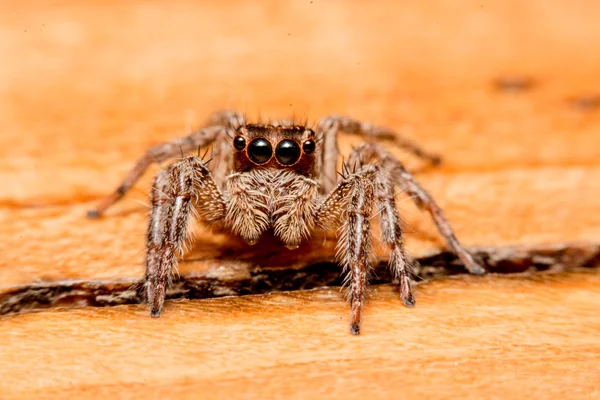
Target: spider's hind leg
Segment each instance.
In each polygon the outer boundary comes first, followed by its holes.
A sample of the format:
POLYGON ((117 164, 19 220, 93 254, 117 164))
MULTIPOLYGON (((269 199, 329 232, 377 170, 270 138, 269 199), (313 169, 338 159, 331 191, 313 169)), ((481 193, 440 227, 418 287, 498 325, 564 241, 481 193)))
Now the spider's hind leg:
MULTIPOLYGON (((443 212, 428 192, 418 183, 410 172, 403 166, 401 162, 380 145, 373 143, 363 143, 355 148, 349 160, 349 163, 377 160, 389 178, 392 185, 397 184, 411 196, 416 204, 420 209, 429 213, 433 220, 440 234, 445 240, 449 246, 457 255, 471 274, 483 274, 487 271, 475 261, 473 257, 462 245, 457 238, 450 224, 445 217, 443 212)), ((381 224, 383 229, 385 224, 381 224)))
POLYGON ((369 141, 386 140, 431 164, 436 165, 441 164, 441 157, 422 148, 415 143, 401 136, 396 132, 391 129, 356 120, 345 116, 337 115, 331 115, 320 120, 317 127, 317 136, 322 143, 321 148, 320 169, 321 167, 321 186, 326 194, 335 186, 336 178, 337 163, 339 152, 337 135, 341 132, 359 135, 369 141))
MULTIPOLYGON (((374 193, 382 239, 390 251, 389 266, 390 270, 395 278, 399 280, 401 298, 404 304, 408 307, 414 306, 415 302, 413 293, 412 276, 412 269, 404 248, 402 224, 396 205, 395 186, 388 171, 381 165, 373 176, 373 181, 374 193)), ((370 154, 364 154, 359 146, 351 155, 349 159, 347 168, 355 169, 357 165, 362 165, 365 159, 372 162, 378 161, 367 156, 370 154)))
POLYGON ((379 213, 379 220, 382 238, 384 242, 390 250, 389 266, 392 273, 399 281, 400 285, 400 293, 403 303, 408 307, 414 306, 415 302, 413 294, 412 275, 412 269, 405 252, 403 240, 402 223, 396 206, 395 195, 395 188, 388 171, 381 169, 374 179, 375 196, 379 213))

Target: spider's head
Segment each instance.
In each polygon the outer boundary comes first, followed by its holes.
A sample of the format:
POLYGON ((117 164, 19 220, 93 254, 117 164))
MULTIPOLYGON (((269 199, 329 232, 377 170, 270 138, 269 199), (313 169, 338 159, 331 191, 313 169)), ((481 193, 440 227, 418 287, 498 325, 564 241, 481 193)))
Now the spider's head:
POLYGON ((296 125, 287 126, 256 124, 246 124, 237 129, 232 141, 234 152, 234 166, 237 171, 244 172, 256 168, 291 169, 305 176, 313 176, 316 162, 317 147, 314 130, 304 126, 296 125))

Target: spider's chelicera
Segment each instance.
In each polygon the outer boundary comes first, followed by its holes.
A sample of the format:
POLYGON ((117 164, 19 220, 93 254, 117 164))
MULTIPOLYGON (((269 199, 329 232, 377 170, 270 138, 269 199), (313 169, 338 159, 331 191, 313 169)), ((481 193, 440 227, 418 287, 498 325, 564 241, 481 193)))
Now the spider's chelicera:
POLYGON ((98 217, 127 192, 152 163, 174 158, 181 153, 196 152, 200 147, 213 146, 214 168, 200 157, 191 156, 178 159, 157 174, 151 192, 151 208, 147 235, 145 289, 152 316, 157 318, 162 312, 167 287, 183 249, 192 215, 196 215, 204 224, 218 227, 242 238, 249 244, 254 244, 264 232, 270 231, 290 249, 295 249, 316 231, 338 230, 338 259, 348 277, 351 308, 350 332, 358 335, 365 297, 371 250, 371 218, 377 213, 380 223, 381 235, 390 252, 389 267, 400 283, 400 295, 406 307, 415 305, 410 266, 404 250, 400 217, 397 210, 395 190, 397 186, 411 196, 419 207, 431 215, 440 233, 471 273, 480 274, 486 272, 461 245, 439 207, 397 158, 376 141, 382 139, 389 140, 418 156, 433 163, 439 163, 439 158, 422 150, 414 144, 401 138, 390 130, 340 116, 325 117, 317 125, 315 130, 287 121, 258 124, 247 123, 243 115, 235 112, 220 112, 212 115, 207 125, 184 138, 159 145, 148 150, 114 193, 104 198, 97 208, 89 213, 89 217, 98 217), (339 174, 337 138, 339 131, 364 136, 367 141, 355 147, 339 174))

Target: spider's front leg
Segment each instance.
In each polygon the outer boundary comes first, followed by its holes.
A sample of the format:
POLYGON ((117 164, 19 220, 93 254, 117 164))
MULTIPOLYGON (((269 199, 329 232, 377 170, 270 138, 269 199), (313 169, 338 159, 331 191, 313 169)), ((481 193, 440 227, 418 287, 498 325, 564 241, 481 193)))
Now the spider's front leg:
POLYGON ((368 164, 355 173, 349 174, 343 178, 321 204, 316 214, 316 222, 319 229, 328 230, 341 222, 340 232, 337 249, 338 255, 345 272, 349 273, 351 310, 350 321, 351 334, 360 334, 360 324, 366 291, 368 273, 370 266, 371 236, 370 224, 374 203, 374 191, 373 178, 378 172, 377 167, 368 164))
POLYGON ((174 163, 158 173, 151 191, 151 210, 148 229, 146 255, 146 271, 145 280, 147 300, 151 308, 151 316, 156 317, 160 316, 164 303, 167 287, 171 279, 172 272, 177 266, 177 257, 182 254, 188 231, 189 220, 195 207, 200 220, 209 225, 221 223, 225 214, 225 205, 222 195, 212 177, 205 163, 199 157, 188 157, 174 163))

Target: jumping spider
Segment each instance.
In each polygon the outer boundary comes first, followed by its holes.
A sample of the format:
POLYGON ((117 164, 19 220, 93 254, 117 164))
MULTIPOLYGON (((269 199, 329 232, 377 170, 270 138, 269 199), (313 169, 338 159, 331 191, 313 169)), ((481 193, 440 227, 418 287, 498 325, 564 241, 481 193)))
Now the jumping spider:
POLYGON ((411 270, 404 250, 400 220, 395 201, 395 185, 409 194, 420 208, 430 213, 440 233, 471 273, 480 274, 486 272, 460 244, 438 205, 396 158, 374 140, 385 139, 432 163, 439 163, 439 158, 400 138, 393 131, 340 116, 326 117, 319 122, 315 130, 289 121, 272 122, 268 124, 249 124, 242 114, 228 111, 213 114, 206 126, 181 139, 161 144, 149 149, 127 176, 115 192, 102 200, 96 209, 87 213, 91 217, 98 217, 128 192, 150 165, 212 145, 215 154, 211 170, 202 156, 183 157, 158 172, 151 190, 151 209, 147 236, 145 290, 152 317, 160 317, 172 271, 177 265, 177 256, 182 254, 191 217, 195 216, 205 224, 223 229, 242 238, 249 244, 254 244, 263 233, 269 230, 290 249, 295 249, 315 231, 339 228, 338 256, 344 271, 348 273, 351 309, 350 332, 358 335, 370 266, 371 236, 370 220, 377 208, 382 237, 390 252, 389 267, 399 281, 402 301, 408 308, 415 304, 411 282, 411 270), (354 148, 341 173, 337 173, 338 152, 337 137, 339 132, 361 135, 369 140, 354 148))

